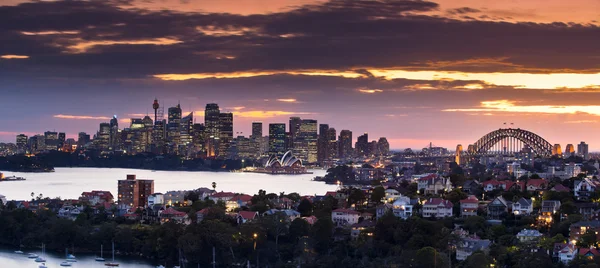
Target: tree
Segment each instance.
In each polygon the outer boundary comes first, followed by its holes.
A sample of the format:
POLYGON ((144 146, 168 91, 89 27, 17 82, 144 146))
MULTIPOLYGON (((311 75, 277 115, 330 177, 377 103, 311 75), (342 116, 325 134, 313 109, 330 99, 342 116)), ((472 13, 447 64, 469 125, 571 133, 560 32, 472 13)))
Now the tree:
POLYGON ((361 189, 351 187, 349 190, 348 199, 348 204, 350 205, 354 205, 359 208, 366 199, 366 197, 364 193, 361 189))
POLYGON ((305 198, 300 201, 300 203, 297 208, 298 212, 300 212, 302 217, 307 217, 312 215, 313 209, 313 205, 311 201, 305 198))
POLYGON ((214 191, 216 191, 217 183, 216 182, 212 182, 211 185, 214 191))
POLYGON ((290 225, 289 230, 290 241, 295 242, 302 237, 309 235, 310 230, 310 226, 306 220, 300 218, 296 218, 290 225))
POLYGON ((197 201, 199 200, 199 196, 198 192, 194 191, 187 191, 184 196, 184 200, 189 201, 191 201, 192 204, 197 201))
POLYGON ((415 267, 431 268, 434 267, 443 267, 448 266, 446 265, 444 259, 434 248, 430 247, 424 247, 416 252, 415 261, 415 267))
POLYGON ((475 252, 465 260, 465 267, 474 268, 488 268, 492 262, 492 260, 485 254, 481 252, 475 252))
POLYGON ((460 189, 453 189, 453 190, 449 192, 446 196, 447 201, 448 200, 454 204, 458 204, 460 201, 461 200, 465 199, 468 197, 466 193, 465 193, 460 189))
POLYGON ((591 230, 588 230, 585 234, 581 235, 580 241, 577 244, 578 246, 587 248, 591 246, 595 246, 597 243, 597 236, 595 232, 591 230))
POLYGON ((385 196, 385 190, 383 187, 379 186, 374 188, 371 194, 371 201, 375 202, 377 204, 381 203, 382 200, 385 196))

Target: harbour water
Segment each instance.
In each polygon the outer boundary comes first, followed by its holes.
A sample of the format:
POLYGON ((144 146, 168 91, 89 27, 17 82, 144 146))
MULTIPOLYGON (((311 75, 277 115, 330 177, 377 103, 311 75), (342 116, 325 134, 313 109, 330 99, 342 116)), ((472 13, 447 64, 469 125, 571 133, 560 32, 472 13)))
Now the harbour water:
MULTIPOLYGON (((27 258, 27 253, 32 253, 41 254, 41 251, 25 251, 25 254, 16 254, 12 251, 3 247, 0 251, 0 267, 5 268, 38 268, 41 263, 37 263, 32 259, 27 258)), ((103 262, 99 262, 95 261, 95 257, 91 255, 85 256, 81 256, 77 255, 77 262, 72 263, 71 267, 76 268, 78 267, 83 268, 95 268, 106 267, 103 262)), ((115 261, 119 263, 121 268, 151 268, 155 267, 148 262, 143 260, 136 260, 124 258, 115 258, 115 261)), ((44 256, 47 262, 45 263, 48 268, 61 268, 60 263, 65 261, 65 256, 60 254, 47 253, 44 256)), ((110 253, 105 253, 105 259, 107 254, 110 255, 110 253)), ((107 258, 107 261, 112 260, 111 258, 107 258)))
POLYGON ((58 197, 69 199, 77 199, 83 191, 102 190, 108 190, 117 198, 117 181, 126 178, 126 174, 136 174, 138 179, 154 179, 155 191, 164 193, 171 190, 187 190, 196 189, 202 187, 211 188, 212 181, 217 183, 216 191, 247 193, 251 195, 256 193, 261 189, 269 193, 278 193, 282 192, 289 193, 296 192, 302 195, 322 195, 329 191, 337 189, 337 185, 328 185, 323 182, 311 181, 316 176, 323 176, 326 172, 322 170, 310 170, 314 174, 291 175, 274 175, 255 173, 216 172, 159 171, 129 169, 93 168, 56 168, 55 172, 49 173, 24 173, 1 171, 7 176, 25 177, 26 181, 14 181, 0 182, 0 195, 4 195, 9 200, 30 200, 32 192, 36 197, 41 194, 45 197, 58 197))

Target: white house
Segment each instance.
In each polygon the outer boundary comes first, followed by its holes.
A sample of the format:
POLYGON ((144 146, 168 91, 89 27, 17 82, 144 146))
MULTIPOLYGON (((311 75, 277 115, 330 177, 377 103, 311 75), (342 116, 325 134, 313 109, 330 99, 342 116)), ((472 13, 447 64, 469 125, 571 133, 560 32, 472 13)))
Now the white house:
POLYGON ((358 223, 359 217, 360 217, 360 213, 356 211, 347 209, 337 209, 332 211, 332 221, 338 226, 343 226, 350 225, 358 223))
POLYGON ((449 178, 440 177, 436 174, 432 174, 418 179, 418 189, 419 191, 423 190, 425 194, 437 194, 441 192, 447 191, 451 191, 452 187, 451 182, 449 178))
POLYGON ((456 248, 456 260, 463 261, 465 260, 476 251, 481 251, 486 254, 489 252, 489 248, 491 244, 491 240, 485 240, 466 238, 461 240, 458 244, 456 248))
POLYGON ((584 178, 583 180, 575 182, 574 192, 574 196, 578 199, 583 199, 588 198, 591 194, 591 193, 595 192, 598 187, 600 186, 600 182, 599 181, 588 178, 584 178))
POLYGON ((558 252, 558 258, 562 263, 567 264, 570 262, 577 256, 578 250, 576 246, 570 243, 568 244, 564 244, 560 245, 560 248, 558 252))
POLYGON ((147 205, 148 207, 152 207, 157 204, 165 204, 164 199, 164 195, 161 193, 155 193, 148 196, 148 201, 147 205))
POLYGON ((390 188, 385 190, 385 198, 384 198, 386 203, 392 203, 402 196, 401 195, 397 190, 390 188))
POLYGON ((392 211, 395 216, 403 219, 407 219, 413 215, 413 207, 410 203, 410 198, 403 196, 397 199, 392 205, 392 211))
POLYGON ((3 202, 1 203, 5 205, 7 204, 7 200, 5 196, 4 195, 0 195, 0 201, 3 202))
POLYGON ((461 212, 461 217, 477 216, 477 212, 479 205, 479 201, 476 196, 472 195, 471 195, 467 198, 463 200, 460 200, 461 212))
POLYGON ((435 217, 437 218, 452 217, 452 213, 453 205, 450 201, 439 198, 429 198, 423 206, 423 214, 422 212, 424 218, 435 217))
POLYGON ((529 215, 533 210, 533 201, 529 199, 521 198, 520 199, 512 204, 512 213, 516 215, 529 215))
POLYGON ((517 235, 517 237, 522 243, 525 242, 535 241, 541 238, 543 236, 538 230, 522 229, 517 235))

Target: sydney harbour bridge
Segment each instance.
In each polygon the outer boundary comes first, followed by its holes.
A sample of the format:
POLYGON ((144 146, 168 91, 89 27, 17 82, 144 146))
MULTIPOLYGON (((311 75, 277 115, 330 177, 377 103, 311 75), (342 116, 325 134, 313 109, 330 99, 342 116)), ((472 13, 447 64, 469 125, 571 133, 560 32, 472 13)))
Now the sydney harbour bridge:
MULTIPOLYGON (((553 147, 550 143, 540 136, 532 132, 518 128, 501 128, 487 134, 474 143, 468 146, 466 153, 473 156, 496 155, 502 154, 505 155, 512 155, 521 152, 525 149, 531 150, 534 155, 547 157, 551 156, 553 147)), ((459 149, 462 150, 462 146, 457 146, 457 154, 459 149)))

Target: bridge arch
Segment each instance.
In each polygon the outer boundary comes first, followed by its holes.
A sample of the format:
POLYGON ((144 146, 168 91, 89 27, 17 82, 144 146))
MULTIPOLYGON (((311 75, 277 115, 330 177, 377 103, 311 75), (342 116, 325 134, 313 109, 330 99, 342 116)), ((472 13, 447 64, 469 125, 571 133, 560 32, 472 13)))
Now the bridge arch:
POLYGON ((521 129, 506 128, 508 129, 498 129, 487 134, 481 138, 470 147, 469 153, 479 155, 483 155, 493 153, 512 153, 519 152, 526 145, 530 148, 535 155, 546 156, 551 156, 552 152, 552 145, 540 136, 532 132, 521 129))

